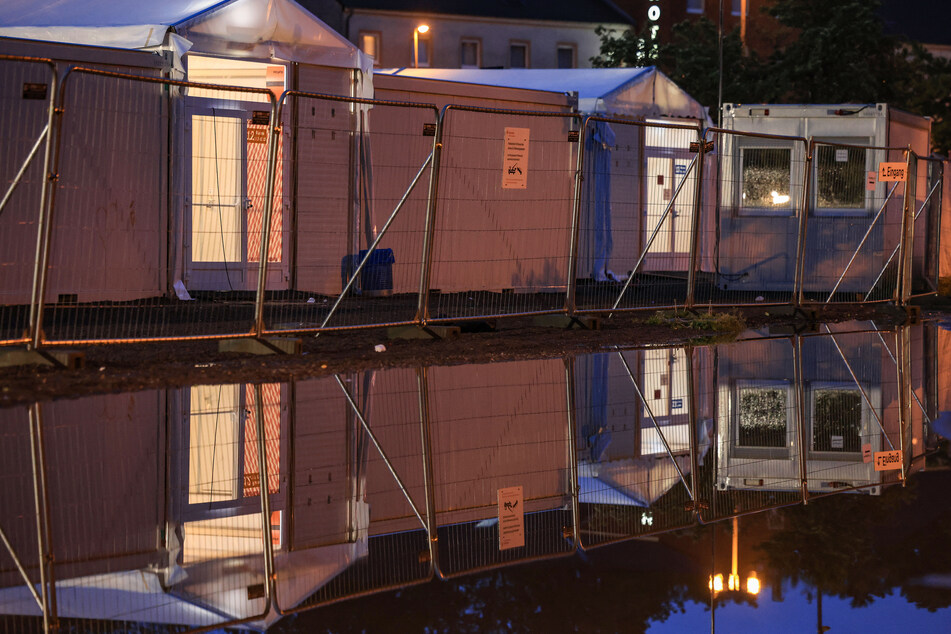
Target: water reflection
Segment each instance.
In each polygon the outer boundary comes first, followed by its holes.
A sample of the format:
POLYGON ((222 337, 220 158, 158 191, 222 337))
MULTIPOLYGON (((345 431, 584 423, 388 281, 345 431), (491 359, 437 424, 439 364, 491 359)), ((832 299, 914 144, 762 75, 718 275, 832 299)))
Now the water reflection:
MULTIPOLYGON (((640 538, 662 535, 668 545, 677 543, 676 528, 710 540, 720 530, 719 543, 665 553, 672 570, 688 561, 689 581, 669 571, 647 582, 673 585, 644 592, 657 599, 651 618, 660 618, 680 603, 710 601, 710 581, 722 573, 726 589, 713 602, 747 600, 728 596, 732 573, 740 590, 752 575, 775 597, 789 580, 807 580, 822 592, 823 576, 809 571, 842 551, 809 543, 813 564, 797 553, 796 531, 829 536, 853 515, 877 508, 889 484, 904 484, 925 465, 926 449, 935 443, 928 424, 939 416, 946 370, 938 364, 947 338, 931 324, 881 332, 865 323, 840 325, 793 337, 751 332, 737 343, 679 348, 614 349, 563 359, 367 372, 281 384, 204 386, 93 397, 1 411, 0 528, 9 550, 0 561, 0 610, 14 629, 43 613, 79 627, 130 622, 201 628, 242 622, 265 628, 289 614, 353 598, 458 577, 499 580, 477 590, 468 582, 442 584, 505 603, 513 579, 534 579, 535 592, 561 596, 537 571, 559 578, 571 569, 579 579, 611 574, 613 558, 646 557, 640 538), (799 518, 766 540, 772 509, 798 505, 796 512, 813 513, 810 499, 846 491, 826 507, 835 509, 820 527, 799 518), (740 534, 739 516, 752 541, 765 542, 768 567, 749 573, 755 557, 731 535, 740 534), (499 576, 501 566, 529 561, 544 562, 499 576)), ((909 489, 898 487, 888 500, 900 505, 909 489)), ((892 583, 885 578, 868 596, 879 596, 892 583)))

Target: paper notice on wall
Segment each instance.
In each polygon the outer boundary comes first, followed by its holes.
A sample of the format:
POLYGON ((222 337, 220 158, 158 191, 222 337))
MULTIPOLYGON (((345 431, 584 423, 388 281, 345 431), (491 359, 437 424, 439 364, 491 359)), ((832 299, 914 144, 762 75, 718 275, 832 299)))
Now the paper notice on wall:
POLYGON ((875 471, 879 471, 900 469, 902 465, 902 452, 899 450, 883 451, 874 453, 874 467, 875 471))
POLYGON ((867 174, 866 190, 871 191, 875 191, 876 187, 877 179, 877 171, 869 171, 867 174))
POLYGON ((499 549, 503 550, 525 546, 524 528, 523 486, 518 486, 498 489, 499 549))
POLYGON ((848 149, 835 149, 835 162, 848 162, 848 149))
POLYGON ((506 127, 504 131, 504 141, 502 189, 525 189, 527 185, 529 145, 529 129, 523 128, 512 128, 506 127))
POLYGON ((862 449, 863 461, 864 463, 868 463, 872 462, 872 445, 869 443, 862 445, 862 449))

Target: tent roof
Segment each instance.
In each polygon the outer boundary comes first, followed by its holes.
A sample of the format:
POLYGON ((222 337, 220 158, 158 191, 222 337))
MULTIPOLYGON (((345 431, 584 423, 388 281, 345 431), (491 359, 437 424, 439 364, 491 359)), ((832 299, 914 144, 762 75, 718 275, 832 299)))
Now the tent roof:
POLYGON ((370 70, 371 64, 359 49, 293 0, 163 0, 159 2, 143 2, 135 0, 7 0, 0 5, 0 36, 130 49, 193 51, 236 58, 275 59, 370 70))
POLYGON ((579 107, 582 112, 638 116, 658 116, 687 117, 707 121, 706 109, 665 75, 654 67, 636 68, 556 69, 415 69, 408 68, 377 70, 377 74, 398 75, 474 84, 548 91, 564 93, 577 92, 579 97, 579 107))

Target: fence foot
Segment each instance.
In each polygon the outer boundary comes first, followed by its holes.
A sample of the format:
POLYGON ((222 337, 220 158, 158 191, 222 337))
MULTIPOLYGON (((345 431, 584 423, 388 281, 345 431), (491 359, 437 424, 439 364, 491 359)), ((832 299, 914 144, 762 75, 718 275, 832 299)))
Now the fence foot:
POLYGON ((218 342, 218 352, 235 352, 259 355, 284 354, 300 354, 302 349, 302 340, 298 338, 238 338, 234 339, 225 339, 218 342))
POLYGON ((538 327, 544 327, 570 329, 577 328, 587 330, 601 330, 601 318, 590 316, 577 316, 557 315, 544 315, 534 317, 532 321, 533 326, 538 327))
POLYGON ((916 325, 920 323, 921 315, 921 307, 916 305, 907 305, 904 307, 906 315, 905 320, 905 325, 916 325))
POLYGON ((41 365, 52 366, 65 369, 83 369, 85 361, 85 356, 83 352, 59 350, 55 351, 16 348, 14 349, 0 349, 0 367, 10 367, 26 365, 41 365))
POLYGON ((389 339, 453 339, 459 336, 461 329, 459 326, 439 326, 430 325, 426 326, 400 326, 388 327, 386 334, 389 339))

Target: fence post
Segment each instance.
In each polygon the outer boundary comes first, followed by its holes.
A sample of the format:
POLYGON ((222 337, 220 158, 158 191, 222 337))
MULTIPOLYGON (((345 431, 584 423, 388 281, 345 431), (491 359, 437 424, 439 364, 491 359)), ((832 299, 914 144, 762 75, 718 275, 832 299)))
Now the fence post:
POLYGON ((910 298, 913 280, 912 269, 912 263, 914 247, 914 224, 915 220, 917 173, 917 155, 909 149, 906 152, 906 176, 904 192, 899 249, 898 265, 899 267, 893 299, 899 306, 906 306, 910 298))
POLYGON ((574 315, 576 308, 576 290, 578 259, 578 244, 580 237, 580 219, 581 199, 583 194, 584 172, 584 151, 590 115, 582 119, 578 117, 574 118, 575 121, 582 120, 578 137, 578 145, 574 183, 574 196, 571 225, 569 260, 567 270, 568 277, 565 310, 569 316, 574 315))
POLYGON ((28 348, 32 350, 38 350, 43 339, 42 326, 42 316, 46 291, 50 244, 52 233, 51 227, 57 179, 56 166, 59 154, 59 127, 62 121, 63 108, 60 96, 60 84, 54 63, 50 61, 51 70, 49 103, 47 117, 47 134, 43 167, 41 192, 37 224, 37 236, 28 330, 29 341, 28 348))
POLYGON ((686 298, 685 299, 685 308, 693 308, 695 301, 695 291, 697 262, 698 254, 700 217, 703 197, 702 192, 703 186, 705 154, 707 150, 706 130, 698 129, 696 185, 691 226, 686 298))
POLYGON ((799 460, 801 496, 803 504, 807 504, 809 500, 808 481, 807 450, 806 415, 805 393, 802 360, 802 336, 798 334, 792 339, 794 359, 794 386, 796 398, 796 403, 799 449, 799 460))
POLYGON ((441 578, 443 577, 438 561, 438 527, 436 519, 435 494, 433 468, 432 445, 430 430, 428 376, 426 367, 417 368, 417 380, 419 404, 423 476, 426 513, 426 527, 428 546, 428 553, 432 570, 441 578))
POLYGON ((36 519, 38 558, 41 592, 43 599, 43 620, 45 632, 58 629, 54 569, 54 558, 51 545, 50 514, 50 507, 48 494, 46 461, 42 429, 42 411, 40 403, 33 403, 29 412, 31 449, 36 519))
POLYGON ((274 181, 276 172, 277 148, 281 132, 280 122, 277 118, 278 109, 276 100, 273 95, 269 93, 270 111, 270 119, 268 128, 264 211, 262 221, 257 288, 255 304, 254 332, 256 337, 262 337, 264 329, 263 307, 265 294, 271 223, 273 215, 274 197, 274 181))
POLYGON ((796 307, 801 307, 803 300, 804 272, 804 258, 808 224, 807 220, 810 205, 812 165, 814 145, 814 140, 805 141, 805 157, 803 169, 802 194, 799 209, 799 223, 797 235, 797 243, 792 304, 796 307))
POLYGON ((568 454, 569 469, 568 473, 571 502, 572 530, 572 540, 577 550, 584 550, 581 535, 580 522, 579 477, 578 470, 575 410, 575 389, 574 358, 569 356, 564 359, 566 382, 566 400, 567 416, 568 454))
POLYGON ((436 210, 438 197, 439 172, 440 170, 443 132, 446 114, 452 105, 447 105, 442 110, 438 118, 432 153, 432 159, 426 211, 424 226, 424 235, 417 310, 415 321, 420 325, 425 325, 429 318, 429 299, 436 210))

